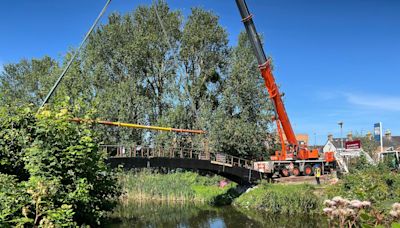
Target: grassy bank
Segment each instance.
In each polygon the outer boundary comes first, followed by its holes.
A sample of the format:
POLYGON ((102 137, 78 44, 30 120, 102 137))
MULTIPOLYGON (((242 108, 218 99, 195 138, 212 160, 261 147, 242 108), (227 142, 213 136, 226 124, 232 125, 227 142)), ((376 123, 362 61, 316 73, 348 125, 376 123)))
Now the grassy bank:
POLYGON ((193 172, 177 172, 166 174, 159 173, 148 170, 137 172, 133 172, 124 173, 120 178, 121 184, 125 193, 122 198, 122 202, 146 200, 176 202, 191 202, 208 203, 213 204, 224 195, 227 193, 230 188, 234 188, 237 184, 231 183, 222 188, 219 186, 219 182, 224 178, 217 176, 203 176, 193 172))
POLYGON ((322 200, 313 193, 315 190, 314 186, 303 184, 294 185, 274 184, 260 184, 255 188, 235 199, 233 203, 235 206, 242 209, 263 211, 269 214, 306 214, 319 213, 322 206, 322 200))

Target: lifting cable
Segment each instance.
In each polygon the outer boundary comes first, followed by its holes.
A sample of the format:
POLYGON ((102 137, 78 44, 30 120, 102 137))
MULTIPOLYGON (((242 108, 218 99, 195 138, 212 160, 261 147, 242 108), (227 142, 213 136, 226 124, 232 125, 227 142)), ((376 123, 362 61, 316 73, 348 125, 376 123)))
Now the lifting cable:
POLYGON ((75 52, 70 60, 55 83, 41 105, 40 108, 44 107, 44 106, 48 101, 57 88, 63 78, 69 69, 71 65, 75 59, 80 50, 83 46, 90 35, 96 26, 108 7, 111 1, 112 0, 107 0, 106 4, 105 5, 100 13, 89 30, 78 48, 75 52))
MULTIPOLYGON (((155 9, 156 16, 160 25, 161 26, 164 37, 167 43, 167 44, 171 50, 173 50, 172 45, 170 41, 169 35, 168 34, 165 28, 161 18, 159 14, 158 9, 157 10, 158 4, 154 1, 156 0, 153 0, 154 9, 155 9)), ((176 55, 173 55, 174 61, 175 59, 176 64, 178 63, 177 60, 176 55)))
MULTIPOLYGON (((173 48, 167 31, 165 27, 161 17, 157 8, 158 6, 158 5, 155 0, 153 0, 152 4, 153 3, 157 19, 161 27, 164 37, 164 38, 167 43, 168 47, 172 50, 173 50, 173 48)), ((181 74, 184 74, 187 78, 187 74, 183 67, 179 65, 179 62, 177 57, 175 53, 173 53, 172 56, 174 60, 175 63, 174 64, 176 68, 176 69, 181 71, 181 74)), ((187 94, 190 94, 186 86, 184 89, 185 89, 187 94)), ((195 111, 193 107, 193 105, 190 105, 194 112, 195 111)))

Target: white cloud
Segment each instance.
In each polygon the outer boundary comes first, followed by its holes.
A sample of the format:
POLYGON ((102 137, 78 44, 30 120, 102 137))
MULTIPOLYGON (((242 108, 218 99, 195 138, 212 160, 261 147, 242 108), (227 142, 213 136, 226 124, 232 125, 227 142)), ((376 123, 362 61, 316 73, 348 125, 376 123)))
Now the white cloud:
POLYGON ((391 96, 377 95, 367 94, 369 95, 361 94, 344 93, 344 95, 348 103, 368 108, 377 109, 377 111, 381 110, 392 111, 400 111, 400 97, 391 96))
MULTIPOLYGON (((363 108, 374 109, 378 111, 383 111, 381 110, 390 111, 400 111, 400 96, 391 96, 380 94, 373 94, 357 93, 338 91, 318 91, 315 98, 323 101, 342 100, 344 99, 348 104, 353 105, 359 108, 363 108)), ((347 107, 347 111, 354 110, 347 107)), ((360 111, 362 110, 357 110, 360 111)))

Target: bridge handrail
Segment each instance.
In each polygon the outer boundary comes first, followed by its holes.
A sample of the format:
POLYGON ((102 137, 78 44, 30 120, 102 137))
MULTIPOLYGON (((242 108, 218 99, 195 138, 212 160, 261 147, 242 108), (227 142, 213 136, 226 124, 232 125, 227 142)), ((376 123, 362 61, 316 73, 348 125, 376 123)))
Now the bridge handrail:
POLYGON ((223 153, 216 152, 206 151, 202 149, 182 147, 174 147, 146 146, 136 145, 127 147, 122 145, 100 145, 100 147, 113 157, 149 157, 147 158, 156 157, 181 158, 190 159, 209 160, 213 163, 225 166, 230 166, 243 167, 249 169, 254 169, 253 161, 246 159, 241 158, 227 154, 223 153), (111 155, 109 151, 109 147, 115 153, 111 155))

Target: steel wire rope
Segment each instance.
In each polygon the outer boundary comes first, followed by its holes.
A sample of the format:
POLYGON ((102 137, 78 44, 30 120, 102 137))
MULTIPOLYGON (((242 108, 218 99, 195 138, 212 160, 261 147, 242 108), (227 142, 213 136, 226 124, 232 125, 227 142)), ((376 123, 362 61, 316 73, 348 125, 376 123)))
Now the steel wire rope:
MULTIPOLYGON (((161 27, 164 37, 164 38, 167 43, 168 47, 172 50, 173 50, 173 48, 167 31, 165 27, 161 17, 159 14, 158 9, 157 10, 158 5, 155 0, 153 0, 154 9, 155 9, 156 16, 161 27)), ((187 76, 187 74, 182 67, 177 63, 179 62, 177 57, 175 53, 173 53, 172 56, 174 60, 175 63, 174 64, 177 69, 181 71, 181 74, 185 74, 186 78, 187 76)), ((190 93, 186 87, 183 88, 185 89, 187 94, 190 95, 190 93)), ((191 105, 193 111, 197 111, 193 108, 193 105, 191 105)))
POLYGON ((64 77, 78 54, 83 46, 86 42, 92 32, 97 25, 99 21, 102 17, 107 9, 112 0, 108 0, 96 19, 85 36, 83 40, 80 44, 78 48, 74 53, 72 57, 66 66, 57 80, 44 100, 42 104, 39 109, 43 107, 48 101, 57 88, 61 81, 64 77))
MULTIPOLYGON (((162 19, 157 9, 158 5, 155 0, 153 0, 154 10, 156 14, 157 19, 159 23, 163 33, 165 41, 166 41, 168 46, 171 49, 169 50, 173 50, 173 47, 171 43, 170 38, 162 20, 162 19)), ((174 64, 177 69, 177 70, 181 71, 181 74, 184 74, 186 78, 187 76, 188 78, 187 73, 183 68, 183 67, 178 64, 179 63, 176 53, 172 53, 172 56, 174 60, 174 64)), ((184 90, 186 90, 186 92, 190 97, 190 93, 187 87, 184 86, 184 90)), ((193 111, 196 112, 195 107, 194 109, 193 105, 194 104, 190 105, 193 111)))

